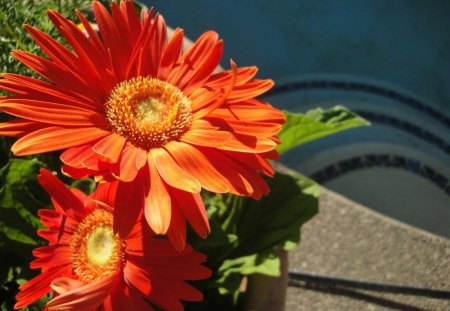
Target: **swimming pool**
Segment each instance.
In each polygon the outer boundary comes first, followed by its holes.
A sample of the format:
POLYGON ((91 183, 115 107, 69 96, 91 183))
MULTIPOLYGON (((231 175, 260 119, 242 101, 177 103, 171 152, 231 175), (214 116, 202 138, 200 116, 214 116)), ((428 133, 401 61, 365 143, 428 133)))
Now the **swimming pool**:
POLYGON ((450 36, 449 1, 437 0, 432 2, 380 0, 376 1, 332 0, 311 1, 303 0, 281 0, 276 2, 268 0, 222 1, 197 0, 180 2, 156 0, 151 2, 165 15, 168 25, 184 27, 188 36, 194 39, 205 30, 212 29, 218 31, 225 44, 223 67, 229 68, 228 59, 233 58, 239 66, 258 65, 261 77, 271 77, 278 83, 271 95, 265 98, 277 106, 294 111, 302 111, 319 106, 326 108, 337 104, 344 105, 370 120, 373 125, 369 128, 358 128, 307 144, 286 154, 282 159, 284 163, 301 171, 334 190, 385 214, 437 234, 450 238, 450 197, 449 193, 450 163, 449 149, 450 87, 450 36))
POLYGON ((276 106, 292 111, 303 111, 317 107, 329 108, 335 105, 344 105, 372 122, 372 127, 354 129, 306 144, 289 152, 282 157, 281 161, 287 165, 300 171, 327 187, 352 199, 387 215, 442 236, 450 237, 450 143, 448 136, 450 125, 450 118, 436 109, 437 105, 403 89, 370 79, 337 75, 310 75, 293 77, 281 80, 266 98, 276 106))

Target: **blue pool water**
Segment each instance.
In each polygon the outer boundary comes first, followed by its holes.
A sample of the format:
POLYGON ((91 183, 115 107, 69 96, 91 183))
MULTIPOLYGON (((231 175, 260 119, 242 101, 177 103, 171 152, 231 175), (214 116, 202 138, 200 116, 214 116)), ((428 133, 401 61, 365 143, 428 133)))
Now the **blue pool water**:
POLYGON ((281 158, 284 163, 319 181, 325 186, 385 214, 434 233, 450 238, 450 81, 450 37, 448 33, 450 26, 450 1, 436 0, 429 2, 416 0, 400 1, 376 0, 367 1, 347 0, 338 1, 330 0, 314 1, 298 0, 272 1, 268 0, 226 1, 194 0, 190 1, 173 1, 159 0, 150 2, 165 16, 168 25, 184 28, 188 36, 194 39, 206 30, 215 29, 225 41, 224 67, 229 68, 228 59, 233 58, 239 66, 258 64, 260 77, 272 77, 278 86, 264 98, 278 107, 295 111, 304 111, 318 106, 326 108, 339 104, 346 106, 370 120, 373 125, 369 128, 355 129, 296 148, 281 158))

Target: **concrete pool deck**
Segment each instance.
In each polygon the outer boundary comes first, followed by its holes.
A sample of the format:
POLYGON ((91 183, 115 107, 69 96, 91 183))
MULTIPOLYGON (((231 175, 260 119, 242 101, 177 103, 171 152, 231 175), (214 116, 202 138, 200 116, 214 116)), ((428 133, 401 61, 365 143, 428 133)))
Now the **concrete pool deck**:
MULTIPOLYGON (((378 281, 437 289, 450 289, 450 240, 429 233, 384 216, 322 187, 321 192, 319 213, 302 228, 302 240, 299 247, 289 253, 289 269, 332 276, 378 281)), ((415 310, 450 310, 450 300, 355 289, 344 287, 332 287, 320 286, 305 282, 299 282, 296 287, 290 285, 287 292, 286 311, 307 310, 415 310)))

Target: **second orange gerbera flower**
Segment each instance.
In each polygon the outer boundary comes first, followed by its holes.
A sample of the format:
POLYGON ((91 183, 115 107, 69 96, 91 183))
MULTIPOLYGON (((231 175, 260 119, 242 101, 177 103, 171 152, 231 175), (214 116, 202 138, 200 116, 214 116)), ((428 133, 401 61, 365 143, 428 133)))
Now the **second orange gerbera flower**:
POLYGON ((157 233, 166 233, 177 248, 182 249, 185 243, 185 225, 186 219, 200 236, 207 236, 209 225, 199 193, 202 188, 218 193, 229 192, 258 199, 270 191, 260 173, 271 176, 274 172, 266 160, 278 158, 274 149, 279 142, 275 135, 280 131, 284 118, 283 114, 266 103, 255 98, 273 86, 272 80, 255 80, 256 67, 238 68, 231 62, 231 69, 218 74, 212 74, 222 58, 223 43, 215 32, 205 32, 186 53, 182 53, 183 31, 176 28, 171 39, 167 39, 165 23, 160 15, 152 16, 153 10, 139 17, 131 1, 122 1, 119 5, 112 3, 112 15, 98 2, 94 2, 93 7, 99 30, 99 35, 80 13, 79 18, 85 29, 85 34, 72 22, 52 11, 48 13, 50 18, 72 49, 68 49, 44 33, 30 26, 24 26, 50 59, 46 59, 21 51, 12 52, 15 57, 49 82, 13 74, 3 74, 0 88, 16 95, 0 98, 0 110, 20 118, 0 125, 0 135, 21 137, 11 149, 18 156, 65 149, 60 159, 64 162, 63 172, 75 178, 96 176, 97 180, 120 180, 115 216, 117 220, 116 230, 129 231, 142 207, 150 227, 157 233))
POLYGON ((206 256, 195 251, 189 245, 181 252, 175 251, 167 240, 156 237, 147 225, 142 226, 142 221, 136 222, 128 235, 114 234, 112 212, 117 182, 101 184, 92 195, 88 196, 76 189, 69 189, 48 171, 42 170, 38 177, 41 184, 51 197, 55 209, 41 209, 38 214, 46 228, 37 233, 48 241, 48 245, 37 248, 32 252, 37 258, 29 266, 34 269, 41 269, 41 274, 20 286, 20 291, 17 297, 16 310, 25 307, 53 290, 55 295, 48 303, 45 310, 63 311, 98 310, 112 311, 135 310, 154 310, 151 303, 165 310, 184 310, 180 300, 189 301, 201 301, 203 294, 187 283, 186 280, 198 280, 208 278, 212 272, 201 264, 206 261, 206 256))

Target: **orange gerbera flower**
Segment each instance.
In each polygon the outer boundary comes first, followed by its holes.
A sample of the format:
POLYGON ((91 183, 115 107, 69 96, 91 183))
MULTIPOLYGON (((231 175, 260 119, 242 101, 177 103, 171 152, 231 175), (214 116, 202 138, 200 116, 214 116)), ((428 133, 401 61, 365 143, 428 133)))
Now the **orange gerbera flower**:
POLYGON ((24 307, 53 290, 56 295, 47 303, 48 310, 94 310, 101 304, 104 311, 119 310, 153 310, 151 303, 165 310, 183 310, 180 300, 191 301, 201 301, 202 293, 186 283, 185 280, 199 280, 210 276, 210 270, 200 264, 207 259, 204 255, 194 251, 188 245, 181 253, 174 250, 168 240, 156 238, 150 228, 141 221, 135 224, 129 235, 122 236, 113 232, 112 202, 117 186, 117 182, 100 184, 95 192, 90 197, 75 189, 69 189, 48 171, 43 169, 39 177, 39 181, 52 198, 55 210, 45 209, 39 210, 39 216, 48 229, 38 231, 39 235, 48 240, 49 245, 35 249, 33 254, 38 258, 31 263, 31 268, 40 268, 42 273, 20 287, 20 292, 17 296, 16 309, 24 307))
POLYGON ((272 87, 273 81, 253 79, 257 72, 257 67, 237 68, 231 61, 231 69, 217 74, 212 73, 222 58, 223 43, 215 32, 206 32, 184 54, 182 50, 183 31, 176 28, 171 39, 167 39, 165 22, 158 13, 153 17, 153 9, 139 17, 130 0, 119 4, 113 3, 111 16, 100 3, 94 1, 93 6, 100 37, 85 18, 79 14, 85 33, 72 22, 52 11, 47 12, 50 18, 72 49, 68 49, 44 33, 30 26, 25 27, 50 60, 22 51, 13 51, 13 56, 46 79, 45 81, 13 74, 3 74, 0 88, 16 95, 0 98, 0 110, 20 118, 0 125, 0 135, 22 137, 11 147, 15 155, 24 155, 66 149, 61 156, 64 172, 75 178, 94 176, 107 181, 115 179, 122 181, 119 192, 126 196, 117 200, 115 213, 125 231, 129 231, 142 207, 150 227, 157 233, 166 233, 177 248, 182 249, 185 242, 185 223, 187 219, 198 234, 204 237, 210 230, 199 192, 203 188, 216 193, 229 192, 257 199, 270 192, 260 173, 273 176, 273 169, 266 159, 277 159, 274 149, 279 141, 275 136, 280 131, 285 115, 268 104, 254 98, 272 87))

